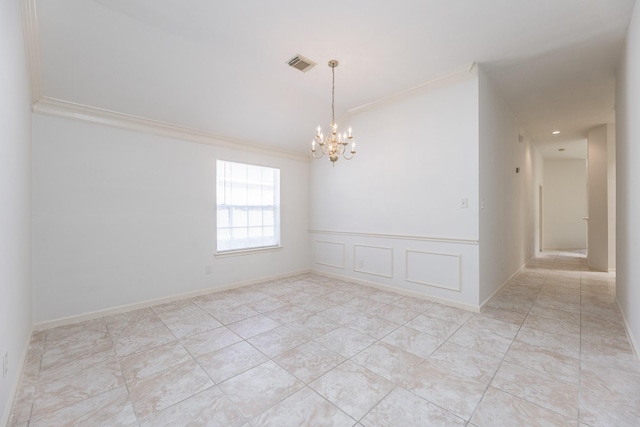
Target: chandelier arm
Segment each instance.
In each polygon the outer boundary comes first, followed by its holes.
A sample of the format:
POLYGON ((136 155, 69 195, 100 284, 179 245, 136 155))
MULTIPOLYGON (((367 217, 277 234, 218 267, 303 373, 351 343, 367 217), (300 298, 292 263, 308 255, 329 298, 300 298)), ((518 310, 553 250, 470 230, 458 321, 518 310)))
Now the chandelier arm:
POLYGON ((346 152, 346 150, 343 154, 343 158, 347 159, 345 160, 350 160, 355 156, 355 152, 350 152, 351 154, 351 156, 347 157, 346 152))

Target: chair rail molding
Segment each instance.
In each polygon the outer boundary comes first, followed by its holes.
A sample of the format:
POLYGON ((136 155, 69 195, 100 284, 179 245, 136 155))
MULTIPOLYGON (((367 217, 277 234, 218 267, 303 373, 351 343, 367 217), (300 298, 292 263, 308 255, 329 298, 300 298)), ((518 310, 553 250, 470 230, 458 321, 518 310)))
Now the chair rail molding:
POLYGON ((332 230, 310 229, 309 234, 319 234, 330 235, 375 238, 409 240, 423 241, 458 244, 471 245, 478 245, 479 241, 476 239, 469 239, 453 237, 426 236, 416 235, 387 234, 383 233, 359 232, 355 232, 332 230))

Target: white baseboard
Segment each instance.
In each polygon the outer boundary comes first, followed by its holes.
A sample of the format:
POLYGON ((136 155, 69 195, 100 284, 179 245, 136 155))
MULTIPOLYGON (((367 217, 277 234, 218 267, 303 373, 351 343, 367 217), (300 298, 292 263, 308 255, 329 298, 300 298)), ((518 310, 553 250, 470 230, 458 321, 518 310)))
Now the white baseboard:
POLYGON ((568 246, 570 247, 546 247, 541 250, 544 251, 572 251, 585 250, 585 248, 583 247, 574 247, 568 246))
POLYGON ((34 331, 33 327, 32 327, 28 336, 27 341, 23 347, 22 357, 18 359, 20 363, 18 371, 10 390, 7 401, 7 405, 4 409, 2 419, 0 419, 0 426, 9 426, 10 417, 13 409, 14 401, 17 395, 21 381, 22 376, 29 348, 30 348, 31 340, 34 331))
POLYGON ((498 287, 495 291, 480 304, 480 311, 496 296, 497 296, 502 289, 519 273, 524 269, 531 260, 536 257, 531 257, 518 269, 498 287))
POLYGON ((33 327, 33 331, 38 331, 100 318, 110 315, 123 313, 139 309, 180 300, 192 298, 199 296, 217 292, 249 286, 265 282, 294 276, 302 274, 309 273, 308 269, 263 277, 256 279, 234 283, 217 287, 203 289, 156 299, 118 306, 114 307, 62 318, 36 323, 33 327))
POLYGON ((621 314, 624 322, 626 333, 632 348, 636 360, 640 361, 640 348, 633 334, 624 312, 621 307, 621 304, 616 296, 616 303, 621 314))
POLYGON ((474 305, 432 296, 413 291, 390 285, 387 285, 346 276, 317 270, 311 270, 312 273, 327 277, 345 281, 386 291, 397 293, 403 295, 422 299, 428 301, 434 302, 476 313, 480 312, 480 308, 474 305))

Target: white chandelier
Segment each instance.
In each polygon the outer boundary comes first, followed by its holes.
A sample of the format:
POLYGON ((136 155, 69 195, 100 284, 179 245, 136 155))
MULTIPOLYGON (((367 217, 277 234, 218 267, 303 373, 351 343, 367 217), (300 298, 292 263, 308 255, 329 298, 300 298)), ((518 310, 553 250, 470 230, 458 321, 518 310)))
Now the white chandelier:
POLYGON ((327 63, 332 68, 332 111, 331 134, 325 138, 323 134, 320 126, 318 126, 316 135, 312 143, 311 153, 314 159, 319 159, 327 154, 334 167, 340 156, 348 160, 352 159, 356 153, 355 146, 355 142, 351 128, 342 134, 337 132, 337 125, 335 121, 334 103, 335 93, 335 69, 338 65, 338 60, 332 60, 327 63), (347 146, 351 143, 350 157, 347 153, 347 146), (317 153, 319 148, 319 156, 317 153))

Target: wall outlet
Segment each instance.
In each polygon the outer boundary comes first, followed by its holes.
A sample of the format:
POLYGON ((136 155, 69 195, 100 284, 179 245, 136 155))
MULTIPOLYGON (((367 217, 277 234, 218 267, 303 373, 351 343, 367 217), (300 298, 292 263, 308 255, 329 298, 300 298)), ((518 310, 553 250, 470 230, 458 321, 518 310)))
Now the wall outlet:
POLYGON ((212 265, 206 265, 205 268, 205 273, 208 275, 212 274, 212 265))
POLYGON ((460 202, 460 208, 464 209, 468 208, 468 198, 462 198, 460 202))
POLYGON ((359 268, 364 268, 364 260, 359 260, 358 265, 359 268))
POLYGON ((8 351, 6 351, 4 352, 3 361, 3 367, 2 371, 3 373, 3 377, 4 379, 7 375, 8 371, 8 365, 9 361, 8 356, 8 351))

